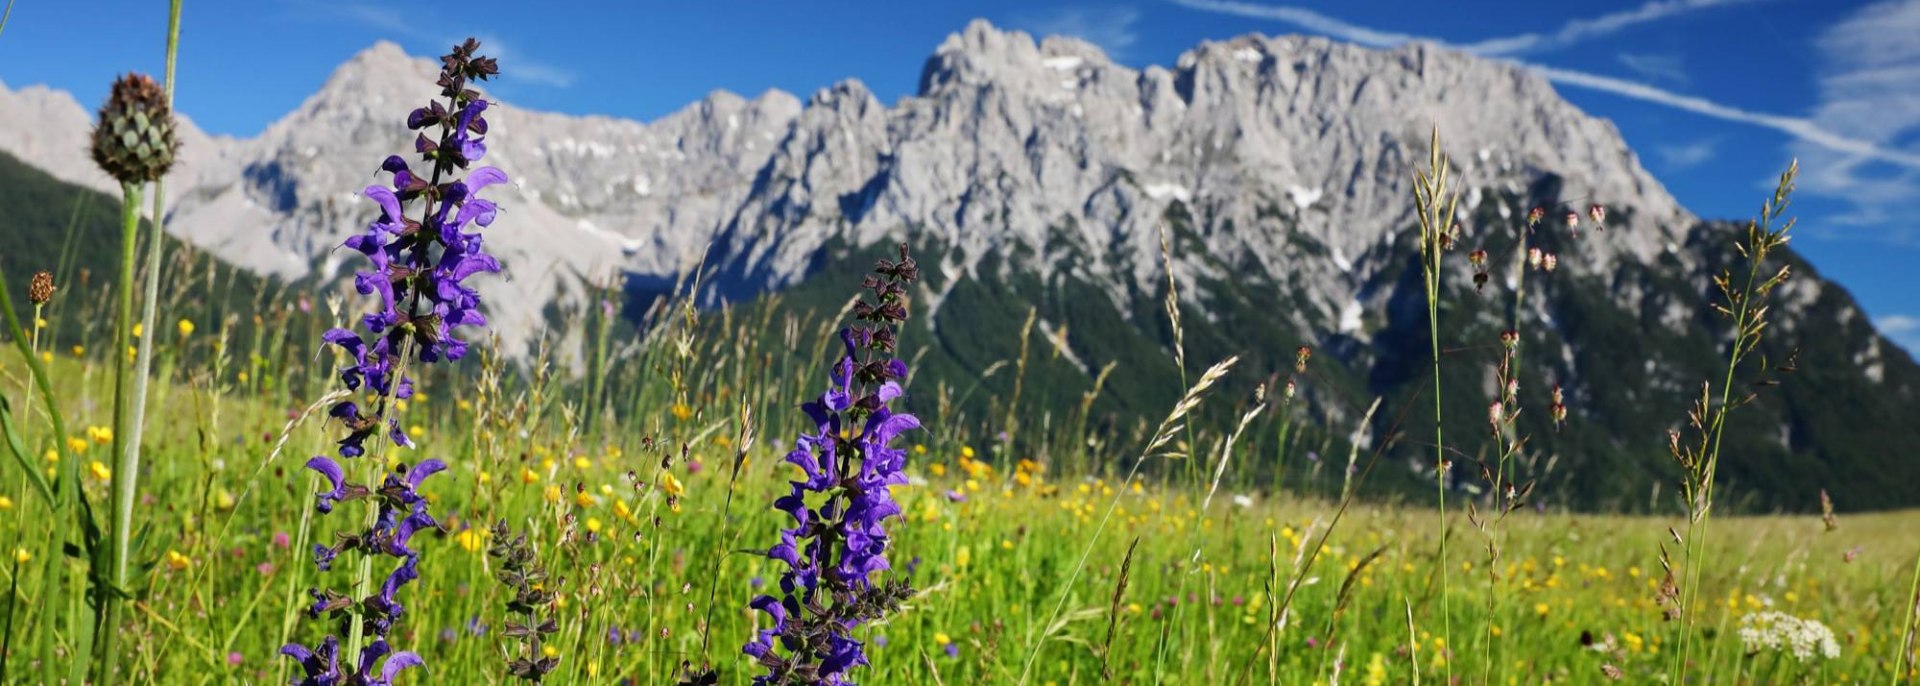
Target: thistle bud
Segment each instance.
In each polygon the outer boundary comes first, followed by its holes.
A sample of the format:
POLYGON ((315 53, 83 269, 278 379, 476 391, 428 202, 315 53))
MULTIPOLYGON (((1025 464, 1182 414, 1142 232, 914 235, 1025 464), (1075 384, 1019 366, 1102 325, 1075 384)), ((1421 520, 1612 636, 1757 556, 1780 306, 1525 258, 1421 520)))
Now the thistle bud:
POLYGON ((1565 216, 1566 222, 1569 229, 1577 230, 1579 225, 1579 215, 1573 211, 1568 211, 1565 216))
POLYGON ((52 276, 48 271, 38 271, 32 275, 28 287, 28 296, 30 303, 36 306, 42 306, 49 302, 54 292, 55 288, 52 276))
POLYGON ((1509 350, 1513 349, 1517 346, 1518 340, 1518 334, 1516 330, 1510 329, 1502 331, 1500 335, 1500 341, 1503 347, 1509 350))
POLYGON ((1541 266, 1543 258, 1543 252, 1538 248, 1529 248, 1527 254, 1527 261, 1530 266, 1537 268, 1541 266))
POLYGON ((1542 256, 1541 267, 1545 272, 1553 272, 1557 266, 1557 256, 1551 253, 1547 253, 1542 256))
POLYGON ((1485 249, 1476 249, 1469 254, 1469 260, 1470 264, 1477 267, 1481 265, 1486 261, 1488 254, 1485 249))
POLYGON ((1294 380, 1289 379, 1284 386, 1284 400, 1291 401, 1295 396, 1297 388, 1294 380))
POLYGON ((92 134, 91 157, 104 172, 123 183, 142 183, 159 180, 172 165, 179 146, 173 116, 165 91, 148 76, 141 74, 127 74, 114 81, 109 98, 99 111, 98 120, 92 134))
POLYGON ((1589 207, 1588 215, 1596 225, 1603 224, 1606 216, 1606 210, 1602 205, 1594 204, 1589 207))
POLYGON ((1295 367, 1296 373, 1303 373, 1309 360, 1312 355, 1312 349, 1308 346, 1303 345, 1296 349, 1296 363, 1295 367))
POLYGON ((1538 224, 1544 218, 1545 210, 1543 207, 1535 206, 1528 212, 1527 221, 1530 226, 1538 224))

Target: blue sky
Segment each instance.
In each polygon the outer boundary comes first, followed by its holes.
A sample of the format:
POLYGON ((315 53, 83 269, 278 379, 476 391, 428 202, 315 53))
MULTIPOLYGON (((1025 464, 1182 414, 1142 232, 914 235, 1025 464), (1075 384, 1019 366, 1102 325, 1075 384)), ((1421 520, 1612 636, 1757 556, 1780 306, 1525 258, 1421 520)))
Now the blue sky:
MULTIPOLYGON (((1851 289, 1888 334, 1920 351, 1920 223, 1909 218, 1920 212, 1920 0, 1661 0, 1534 2, 1440 2, 1209 0, 906 2, 532 2, 386 3, 310 0, 186 0, 178 96, 180 107, 208 131, 249 137, 297 106, 338 64, 378 39, 394 40, 416 55, 434 55, 469 33, 486 39, 509 76, 493 90, 521 107, 652 120, 719 88, 750 95, 774 87, 805 96, 840 79, 857 77, 888 101, 913 92, 923 60, 944 37, 979 16, 1006 27, 1086 37, 1129 65, 1168 64, 1200 41, 1253 33, 1316 33, 1375 46, 1427 39, 1542 69, 1578 107, 1614 120, 1648 167, 1689 209, 1708 217, 1748 218, 1789 158, 1803 160, 1797 246, 1823 273, 1851 289)), ((114 72, 160 69, 166 1, 18 0, 0 39, 0 80, 12 88, 39 83, 71 91, 89 108, 101 99, 114 72)))

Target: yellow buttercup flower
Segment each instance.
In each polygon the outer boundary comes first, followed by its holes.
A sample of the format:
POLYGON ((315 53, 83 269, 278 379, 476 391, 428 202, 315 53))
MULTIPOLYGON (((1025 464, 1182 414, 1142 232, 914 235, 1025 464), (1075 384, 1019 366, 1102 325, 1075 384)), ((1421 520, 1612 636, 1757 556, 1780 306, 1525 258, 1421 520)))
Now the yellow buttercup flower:
POLYGON ((13 506, 13 503, 10 498, 4 496, 0 496, 0 511, 12 510, 13 506))
POLYGON ((670 472, 663 472, 659 485, 663 491, 674 497, 678 497, 684 494, 685 489, 682 483, 670 472))
POLYGON ((24 564, 32 560, 32 553, 23 547, 17 547, 14 554, 14 557, 17 563, 24 564))
POLYGON ((482 535, 479 529, 469 528, 461 532, 456 538, 458 544, 465 550, 469 552, 475 552, 481 549, 483 545, 483 540, 482 535))
POLYGON ((89 474, 97 480, 104 481, 109 480, 112 475, 112 470, 104 464, 96 460, 91 462, 89 466, 89 474))
POLYGON ((168 568, 175 571, 180 571, 191 567, 193 561, 189 557, 173 550, 169 550, 166 554, 165 563, 168 568))
POLYGON ((96 443, 103 444, 112 443, 114 436, 113 430, 108 427, 89 426, 86 431, 88 438, 96 443))
POLYGON ((195 331, 195 325, 191 320, 183 318, 178 321, 177 325, 177 329, 181 337, 188 337, 195 331))

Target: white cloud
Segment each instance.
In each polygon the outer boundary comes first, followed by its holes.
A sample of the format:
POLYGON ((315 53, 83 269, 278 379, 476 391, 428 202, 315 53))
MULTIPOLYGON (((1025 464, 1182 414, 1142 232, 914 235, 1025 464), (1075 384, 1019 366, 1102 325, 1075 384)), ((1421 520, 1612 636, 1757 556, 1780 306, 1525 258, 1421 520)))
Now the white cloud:
MULTIPOLYGON (((1535 71, 1551 81, 1658 104, 1722 120, 1750 124, 1786 133, 1799 141, 1862 163, 1879 162, 1920 173, 1920 153, 1880 143, 1886 139, 1852 135, 1849 128, 1827 128, 1828 121, 1751 111, 1625 79, 1508 60, 1512 64, 1535 71)), ((1170 0, 1176 4, 1200 10, 1281 21, 1344 40, 1383 48, 1419 40, 1457 49, 1468 47, 1450 44, 1437 38, 1381 31, 1348 23, 1298 7, 1265 5, 1227 0, 1170 0)), ((1881 39, 1868 46, 1847 46, 1839 40, 1834 45, 1844 51, 1850 47, 1873 55, 1902 54, 1907 50, 1920 50, 1920 42, 1902 41, 1901 36, 1920 35, 1920 18, 1913 18, 1913 26, 1886 27, 1881 39)), ((1920 90, 1907 90, 1905 98, 1909 101, 1902 116, 1920 122, 1920 90)), ((1884 5, 1900 4, 1909 9, 1920 8, 1920 0, 1902 0, 1884 5)), ((1902 78, 1920 79, 1920 67, 1899 72, 1902 78)), ((1727 3, 1721 2, 1682 3, 1695 8, 1727 3)), ((1920 177, 1908 179, 1907 185, 1920 185, 1920 177)), ((1562 33, 1592 36, 1592 31, 1571 33, 1563 29, 1562 33)), ((1888 196, 1908 190, 1888 188, 1888 196)), ((1875 78, 1890 78, 1894 74, 1870 74, 1875 78)), ((1494 48, 1513 49, 1497 43, 1494 48)), ((1481 42, 1482 50, 1491 42, 1481 42)), ((1658 16, 1672 16, 1675 11, 1658 16)))
POLYGON ((1137 26, 1140 16, 1138 8, 1124 6, 1109 8, 1072 7, 1059 8, 1048 14, 1015 21, 1018 26, 1038 36, 1057 35, 1077 37, 1097 45, 1110 56, 1119 58, 1136 43, 1139 37, 1137 26))
POLYGON ((1716 153, 1717 142, 1712 139, 1703 139, 1695 142, 1675 145, 1656 145, 1653 150, 1667 169, 1676 170, 1693 167, 1710 160, 1716 153))
POLYGON ((1645 80, 1667 82, 1678 85, 1685 85, 1691 82, 1680 56, 1676 54, 1623 53, 1617 55, 1618 62, 1645 80))
POLYGON ((1920 316, 1895 314, 1876 318, 1875 325, 1882 335, 1912 352, 1920 353, 1920 316))
POLYGON ((1699 10, 1722 6, 1755 2, 1760 0, 1652 0, 1634 8, 1594 17, 1571 20, 1553 33, 1529 33, 1480 41, 1461 46, 1463 50, 1490 55, 1507 55, 1556 49, 1612 34, 1633 26, 1644 24, 1699 10))
POLYGON ((485 53, 501 62, 501 79, 552 88, 565 88, 571 86, 578 77, 574 72, 528 57, 509 47, 507 43, 496 36, 482 34, 478 36, 485 47, 485 53))
MULTIPOLYGON (((1815 43, 1820 55, 1819 98, 1810 118, 1812 124, 1895 152, 1907 160, 1920 160, 1920 38, 1920 0, 1898 0, 1866 6, 1824 31, 1815 43)), ((1895 240, 1920 240, 1920 232, 1907 219, 1920 195, 1920 164, 1882 164, 1888 159, 1854 150, 1812 146, 1799 140, 1789 145, 1790 152, 1803 160, 1802 189, 1844 199, 1852 206, 1851 211, 1835 219, 1839 224, 1897 226, 1895 240)))
POLYGON ((439 50, 463 41, 468 34, 480 37, 485 47, 483 53, 500 60, 503 64, 501 79, 554 88, 567 88, 578 78, 572 71, 511 51, 504 42, 496 36, 477 33, 445 33, 442 22, 430 17, 413 17, 386 7, 348 2, 338 3, 318 3, 300 6, 320 16, 356 23, 380 33, 387 38, 418 44, 428 44, 439 50))
POLYGON ((1449 43, 1433 37, 1387 31, 1356 25, 1306 8, 1282 5, 1272 5, 1234 0, 1169 0, 1174 4, 1197 10, 1278 21, 1350 42, 1377 47, 1388 47, 1415 41, 1427 41, 1469 52, 1491 56, 1516 54, 1563 48, 1578 43, 1612 34, 1627 28, 1707 8, 1763 1, 1759 0, 1652 0, 1636 8, 1588 18, 1573 19, 1552 33, 1525 33, 1461 44, 1449 43))
POLYGON ((1312 32, 1327 35, 1345 41, 1375 47, 1391 47, 1410 42, 1421 41, 1445 43, 1434 38, 1402 33, 1387 32, 1360 26, 1327 16, 1305 8, 1269 5, 1231 0, 1171 0, 1174 4, 1196 10, 1278 21, 1294 25, 1312 32))

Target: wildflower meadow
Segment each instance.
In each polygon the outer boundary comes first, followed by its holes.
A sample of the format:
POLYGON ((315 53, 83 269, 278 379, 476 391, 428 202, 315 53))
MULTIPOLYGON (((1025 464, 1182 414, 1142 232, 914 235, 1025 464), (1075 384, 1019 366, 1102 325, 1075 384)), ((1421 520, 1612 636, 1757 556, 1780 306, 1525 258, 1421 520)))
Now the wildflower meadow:
MULTIPOLYGON (((1536 500, 1524 414, 1577 423, 1556 380, 1525 375, 1524 317, 1511 314, 1491 341, 1449 340, 1450 280, 1467 273, 1484 298, 1521 312, 1531 284, 1555 278, 1560 257, 1539 236, 1606 229, 1605 207, 1536 208, 1520 234, 1491 243, 1454 222, 1461 187, 1436 131, 1409 196, 1424 288, 1423 385, 1452 384, 1460 346, 1491 350, 1490 391, 1475 405, 1446 405, 1437 391, 1367 409, 1397 429, 1370 441, 1297 403, 1320 382, 1313 346, 1282 353, 1292 364, 1248 394, 1220 382, 1241 360, 1189 358, 1175 281, 1159 283, 1179 399, 1137 427, 1091 421, 1095 388, 1080 406, 972 415, 916 375, 923 345, 905 324, 922 315, 922 246, 887 243, 866 274, 841 275, 842 309, 705 300, 697 268, 639 318, 622 315, 617 287, 590 292, 588 306, 555 314, 555 336, 530 356, 508 354, 488 318, 487 293, 503 271, 487 242, 525 227, 487 189, 517 182, 489 162, 516 149, 512 129, 489 126, 489 83, 516 66, 472 38, 450 48, 415 102, 381 105, 415 145, 366 162, 372 185, 345 188, 361 227, 335 251, 355 273, 349 283, 288 283, 253 292, 189 250, 161 249, 162 184, 184 144, 173 132, 171 45, 167 74, 120 76, 97 115, 90 157, 122 185, 122 241, 78 248, 113 256, 115 292, 99 293, 53 258, 40 273, 0 275, 6 351, 0 358, 0 551, 0 684, 428 684, 1168 684, 1913 684, 1920 520, 1913 512, 1770 514, 1742 510, 1718 467, 1746 456, 1720 448, 1745 393, 1790 365, 1761 358, 1775 289, 1794 276, 1773 254, 1792 237, 1790 168, 1735 245, 1740 257, 1706 290, 1732 328, 1725 378, 1699 379, 1662 403, 1678 408, 1659 480, 1671 486, 1653 515, 1575 511, 1536 500), (1375 485, 1390 444, 1416 445, 1426 483, 1415 495, 1375 485), (1453 449, 1462 416, 1497 448, 1477 455, 1453 449), (1301 467, 1289 473, 1251 467, 1267 459, 1301 467)), ((1006 311, 1002 327, 1026 331, 1004 374, 1025 373, 1030 315, 1006 311)))

